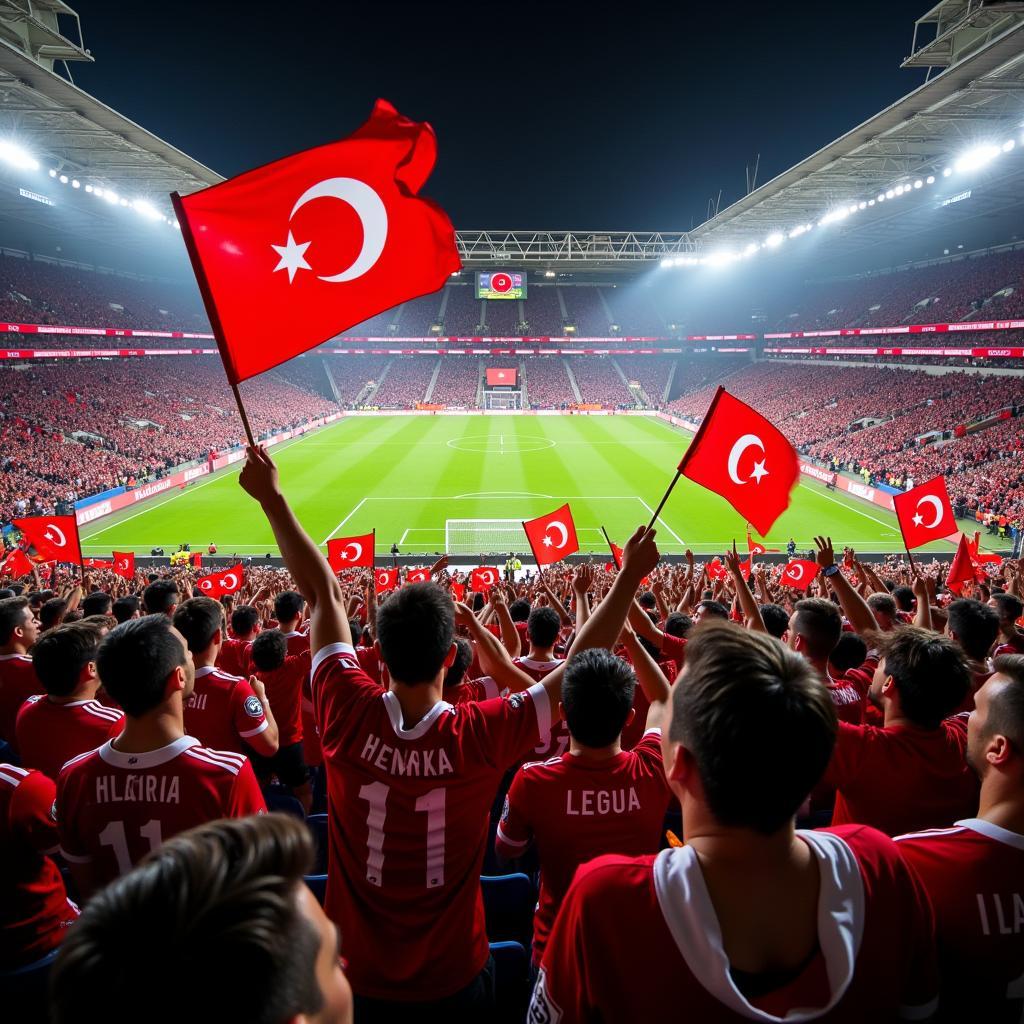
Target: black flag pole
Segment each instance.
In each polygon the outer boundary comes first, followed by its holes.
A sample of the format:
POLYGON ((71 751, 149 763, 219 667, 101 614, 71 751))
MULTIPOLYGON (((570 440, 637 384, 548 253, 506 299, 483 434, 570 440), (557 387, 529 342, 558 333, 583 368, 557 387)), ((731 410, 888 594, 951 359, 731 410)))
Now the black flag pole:
POLYGON ((652 529, 681 475, 681 471, 677 469, 676 473, 652 516, 647 528, 648 530, 652 529))
POLYGON ((223 329, 207 278, 196 248, 190 225, 178 192, 171 192, 170 197, 192 267, 221 357, 244 429, 249 446, 255 447, 256 443, 238 387, 238 382, 233 379, 233 370, 229 370, 232 364, 228 357, 228 350, 225 342, 223 329))

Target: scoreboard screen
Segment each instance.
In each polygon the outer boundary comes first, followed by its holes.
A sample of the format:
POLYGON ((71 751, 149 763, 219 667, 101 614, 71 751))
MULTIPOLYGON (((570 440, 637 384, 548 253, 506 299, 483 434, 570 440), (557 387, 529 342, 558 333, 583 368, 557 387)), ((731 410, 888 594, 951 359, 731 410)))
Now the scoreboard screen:
POLYGON ((487 368, 486 373, 486 382, 488 387, 502 387, 500 386, 512 387, 516 386, 517 380, 517 368, 487 368))
POLYGON ((496 272, 478 272, 476 276, 476 299, 527 299, 527 282, 525 274, 517 272, 494 271, 496 272))

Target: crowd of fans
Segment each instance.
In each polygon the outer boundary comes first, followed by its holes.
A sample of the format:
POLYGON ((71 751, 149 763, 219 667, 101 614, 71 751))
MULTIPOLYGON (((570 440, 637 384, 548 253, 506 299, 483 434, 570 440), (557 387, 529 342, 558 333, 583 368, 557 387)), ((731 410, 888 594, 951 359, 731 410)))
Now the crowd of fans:
POLYGON ((1016 561, 980 563, 971 582, 946 585, 948 562, 866 561, 818 536, 801 589, 752 556, 666 564, 644 526, 625 543, 618 569, 581 562, 486 583, 440 559, 416 582, 378 593, 375 572, 334 573, 289 510, 269 455, 250 451, 239 484, 263 510, 286 565, 249 565, 236 593, 214 601, 189 566, 124 576, 44 564, 0 594, 0 864, 0 985, 22 969, 3 1006, 18 1022, 99 1020, 114 998, 158 1021, 180 1019, 198 991, 212 1019, 357 1021, 652 1021, 676 1004, 698 1020, 1010 1019, 1020 1011, 1024 947, 1019 907, 1024 860, 1024 577, 1016 561), (166 985, 168 962, 187 984, 166 985))
POLYGON ((616 369, 614 361, 607 357, 582 357, 571 358, 569 365, 574 373, 583 403, 592 404, 599 404, 609 408, 630 409, 637 407, 634 396, 616 369))

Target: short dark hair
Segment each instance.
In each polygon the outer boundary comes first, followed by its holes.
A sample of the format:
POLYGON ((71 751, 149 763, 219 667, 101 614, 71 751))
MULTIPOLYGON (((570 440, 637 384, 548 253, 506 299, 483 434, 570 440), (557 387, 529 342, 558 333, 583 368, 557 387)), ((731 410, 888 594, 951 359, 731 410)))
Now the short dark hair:
POLYGON ((747 828, 768 836, 795 817, 797 810, 820 779, 832 755, 837 728, 836 714, 830 695, 809 663, 771 637, 745 630, 733 624, 712 622, 699 626, 688 641, 685 671, 672 690, 673 712, 669 737, 689 750, 695 760, 710 811, 722 825, 747 828))
POLYGON ((517 622, 527 622, 531 612, 531 604, 526 598, 516 598, 509 606, 510 617, 517 622))
POLYGON ((788 630, 790 617, 785 608, 775 603, 769 603, 760 606, 762 619, 769 634, 780 640, 788 630))
POLYGON ((272 671, 278 669, 284 664, 288 651, 287 639, 279 629, 263 630, 253 641, 251 649, 251 659, 253 664, 258 671, 272 671))
POLYGON ((829 656, 830 663, 840 672, 844 672, 854 668, 859 668, 866 661, 868 649, 866 641, 856 633, 843 631, 835 647, 829 656))
POLYGON ((904 585, 895 587, 892 591, 891 594, 899 610, 906 612, 913 610, 916 599, 912 589, 904 585))
POLYGON ((216 599, 201 596, 188 599, 177 606, 173 618, 174 627, 185 637, 190 652, 194 654, 203 652, 209 647, 217 631, 222 629, 224 620, 224 609, 216 599))
POLYGON ((710 599, 704 599, 699 602, 697 607, 703 610, 702 622, 711 619, 720 619, 728 621, 729 617, 729 610, 725 604, 716 600, 710 599))
POLYGON ((968 657, 976 661, 984 661, 999 632, 1000 624, 998 612, 981 602, 973 599, 962 598, 952 602, 947 609, 947 624, 968 657))
POLYGON ((88 663, 95 661, 100 644, 99 630, 84 623, 72 623, 53 628, 40 637, 33 648, 32 656, 34 671, 49 695, 56 697, 67 697, 77 686, 81 672, 88 663))
POLYGON ((113 991, 133 1005, 146 1005, 146 1018, 156 1024, 171 1024, 191 1015, 191 987, 164 985, 171 963, 203 991, 204 1018, 245 1020, 249 1024, 277 1024, 298 1014, 314 1014, 322 1008, 323 998, 315 972, 321 937, 297 905, 297 888, 314 863, 311 834, 302 823, 286 815, 272 814, 214 821, 172 837, 131 871, 93 896, 61 947, 50 977, 51 1019, 57 1024, 103 1017, 113 991), (244 985, 225 985, 224 978, 246 979, 244 985))
POLYGON ((603 648, 586 649, 571 656, 564 670, 561 695, 567 727, 571 735, 584 746, 596 748, 606 747, 615 741, 621 733, 633 704, 636 682, 632 666, 603 648))
POLYGON ((254 606, 242 604, 233 610, 230 621, 232 631, 239 636, 247 635, 254 630, 259 621, 259 611, 254 606))
POLYGON ((24 610, 30 607, 30 603, 27 597, 21 596, 0 600, 0 644, 6 645, 11 642, 15 628, 24 624, 24 610))
POLYGON ((110 614, 112 603, 112 599, 109 593, 102 591, 94 591, 85 597, 81 603, 83 615, 87 616, 99 614, 110 614))
POLYGON ((39 614, 40 625, 43 630, 47 630, 60 624, 67 609, 67 603, 63 598, 56 597, 48 600, 44 603, 40 609, 39 614))
POLYGON ((820 597, 804 598, 797 602, 794 608, 796 614, 794 626, 796 633, 804 639, 807 653, 810 658, 820 659, 829 657, 839 639, 842 629, 842 619, 838 608, 829 600, 820 597))
POLYGON ((693 625, 692 619, 689 615, 675 611, 669 613, 664 622, 663 631, 667 634, 679 638, 685 638, 693 625))
POLYGON ((293 590, 286 590, 275 596, 274 609, 275 618, 281 623, 292 621, 301 614, 305 599, 301 594, 293 590))
POLYGON ((527 621, 527 635, 531 643, 535 646, 545 648, 552 647, 557 639, 562 624, 558 614, 553 608, 542 606, 532 610, 527 621))
POLYGON ((877 634, 876 644, 885 674, 892 677, 899 697, 902 713, 920 728, 934 729, 961 705, 971 688, 971 676, 964 652, 953 639, 920 627, 903 625, 890 632, 877 634))
POLYGON ((383 659, 392 677, 400 682, 413 684, 432 680, 440 670, 451 647, 454 630, 454 607, 450 596, 435 583, 425 582, 408 585, 393 593, 377 614, 377 637, 383 659))
POLYGON ((10 598, 16 596, 16 592, 13 588, 9 587, 0 588, 0 600, 5 600, 10 598))
POLYGON ((172 579, 156 579, 146 587, 143 593, 143 605, 147 614, 168 614, 173 607, 178 603, 179 595, 177 583, 172 579))
POLYGON ((166 615, 154 614, 121 623, 102 640, 96 659, 97 667, 104 689, 129 716, 138 717, 152 710, 162 703, 168 678, 173 670, 186 664, 187 655, 178 639, 172 632, 172 623, 166 615))
POLYGON ((656 609, 657 607, 657 601, 654 593, 648 590, 641 593, 637 599, 640 606, 647 610, 656 609))
POLYGON ((472 663, 474 654, 472 646, 466 638, 457 636, 453 639, 457 649, 456 658, 447 671, 443 684, 445 688, 457 686, 463 682, 466 673, 472 663))
POLYGON ((119 623, 124 622, 132 618, 136 612, 141 610, 141 603, 139 598, 135 595, 129 595, 120 597, 114 601, 111 610, 114 617, 119 623))
POLYGON ((895 619, 897 615, 897 607, 896 602, 890 594, 886 593, 875 592, 868 596, 866 602, 873 612, 880 612, 892 619, 895 619))
POLYGON ((994 673, 1007 677, 1010 681, 989 704, 989 709, 986 732, 990 735, 996 733, 1006 736, 1015 747, 1019 755, 1024 756, 1024 655, 1002 655, 993 660, 994 673))
POLYGON ((1004 592, 992 594, 991 600, 995 603, 997 613, 1002 623, 1012 624, 1024 614, 1024 604, 1018 596, 1004 592))

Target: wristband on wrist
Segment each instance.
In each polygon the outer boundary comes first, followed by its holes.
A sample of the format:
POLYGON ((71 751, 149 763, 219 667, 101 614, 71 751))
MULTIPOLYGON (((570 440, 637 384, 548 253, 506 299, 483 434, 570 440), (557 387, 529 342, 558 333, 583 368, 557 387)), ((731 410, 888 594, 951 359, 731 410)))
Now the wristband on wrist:
POLYGON ((833 564, 822 569, 822 575, 829 577, 833 576, 840 572, 840 566, 836 564, 833 564))

